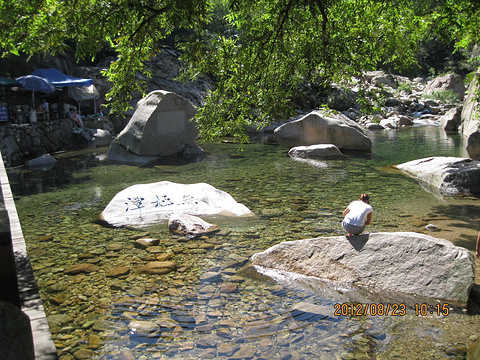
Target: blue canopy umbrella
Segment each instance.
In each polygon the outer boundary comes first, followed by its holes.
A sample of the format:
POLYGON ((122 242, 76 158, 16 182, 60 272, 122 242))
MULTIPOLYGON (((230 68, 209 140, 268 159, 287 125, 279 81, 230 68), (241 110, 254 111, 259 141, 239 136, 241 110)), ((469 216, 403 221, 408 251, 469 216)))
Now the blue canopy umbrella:
POLYGON ((21 84, 24 89, 32 91, 32 98, 33 108, 35 108, 35 100, 34 95, 35 91, 38 91, 46 93, 51 93, 55 91, 55 87, 49 82, 45 79, 41 77, 34 75, 27 75, 25 76, 17 77, 15 80, 21 84))

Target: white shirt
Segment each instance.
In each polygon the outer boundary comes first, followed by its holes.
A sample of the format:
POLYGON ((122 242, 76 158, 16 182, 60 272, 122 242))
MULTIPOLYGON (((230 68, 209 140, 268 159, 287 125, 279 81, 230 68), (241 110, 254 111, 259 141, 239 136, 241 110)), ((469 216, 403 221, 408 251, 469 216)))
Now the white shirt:
POLYGON ((373 212, 373 208, 368 204, 360 200, 356 200, 349 204, 348 208, 349 212, 345 216, 344 221, 349 224, 356 226, 364 226, 366 221, 367 215, 373 212))

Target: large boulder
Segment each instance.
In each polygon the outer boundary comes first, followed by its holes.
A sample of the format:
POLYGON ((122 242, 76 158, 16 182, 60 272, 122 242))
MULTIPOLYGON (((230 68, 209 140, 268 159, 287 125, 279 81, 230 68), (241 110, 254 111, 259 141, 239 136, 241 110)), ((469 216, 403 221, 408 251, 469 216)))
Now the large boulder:
POLYGON ((172 214, 207 215, 242 216, 253 216, 254 214, 244 205, 236 202, 232 196, 206 183, 186 184, 180 184, 167 181, 162 181, 155 183, 133 185, 116 194, 101 214, 101 218, 112 226, 128 226, 139 227, 153 224, 162 221, 168 220, 172 214))
POLYGON ((120 133, 112 144, 109 151, 109 160, 138 163, 149 162, 153 159, 182 153, 186 147, 194 143, 198 130, 195 125, 190 119, 195 115, 196 109, 191 103, 174 93, 158 90, 150 93, 143 99, 138 102, 135 112, 127 125, 120 133))
POLYGON ((446 74, 446 75, 438 77, 429 82, 425 88, 424 91, 425 94, 434 94, 432 93, 448 90, 450 90, 459 95, 459 99, 463 100, 464 95, 465 91, 465 87, 461 76, 457 74, 446 74))
POLYGON ((462 112, 461 108, 455 107, 451 109, 450 109, 446 114, 440 117, 440 126, 442 126, 444 130, 449 131, 457 131, 457 130, 461 123, 461 112, 462 112))
POLYGON ((251 257, 252 266, 300 274, 371 289, 393 291, 446 300, 467 302, 468 289, 474 280, 474 257, 471 252, 455 245, 449 241, 422 234, 407 232, 398 232, 394 233, 375 233, 352 237, 338 236, 283 242, 251 257))
POLYGON ((353 121, 349 122, 346 120, 335 119, 324 114, 318 111, 314 111, 301 118, 284 124, 274 130, 275 138, 279 144, 290 148, 298 146, 307 146, 319 144, 332 144, 341 150, 351 150, 370 151, 372 144, 371 140, 357 127, 351 126, 353 121))
POLYGON ((466 193, 475 193, 480 192, 480 162, 466 158, 450 157, 429 157, 415 160, 395 166, 401 170, 416 178, 422 182, 429 185, 443 193, 449 194, 466 193))

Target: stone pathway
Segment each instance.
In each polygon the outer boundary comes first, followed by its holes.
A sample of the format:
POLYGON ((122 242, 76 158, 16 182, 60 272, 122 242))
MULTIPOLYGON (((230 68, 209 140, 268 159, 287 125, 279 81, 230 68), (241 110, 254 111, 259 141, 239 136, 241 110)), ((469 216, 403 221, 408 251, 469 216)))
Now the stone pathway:
POLYGON ((57 354, 50 331, 33 272, 27 252, 22 230, 4 164, 2 159, 0 163, 0 183, 3 195, 4 204, 7 211, 10 222, 10 228, 13 246, 15 266, 17 274, 18 288, 21 306, 22 311, 29 316, 32 328, 35 351, 35 360, 42 360, 58 359, 57 354))

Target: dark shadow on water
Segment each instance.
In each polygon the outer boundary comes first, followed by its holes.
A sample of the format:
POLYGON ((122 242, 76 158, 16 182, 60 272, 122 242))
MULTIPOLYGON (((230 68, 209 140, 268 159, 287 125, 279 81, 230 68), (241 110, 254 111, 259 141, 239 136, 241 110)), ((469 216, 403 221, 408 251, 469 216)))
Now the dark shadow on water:
POLYGON ((355 250, 357 251, 361 251, 365 245, 369 238, 369 234, 362 234, 364 235, 350 236, 346 236, 346 238, 350 243, 355 250))

